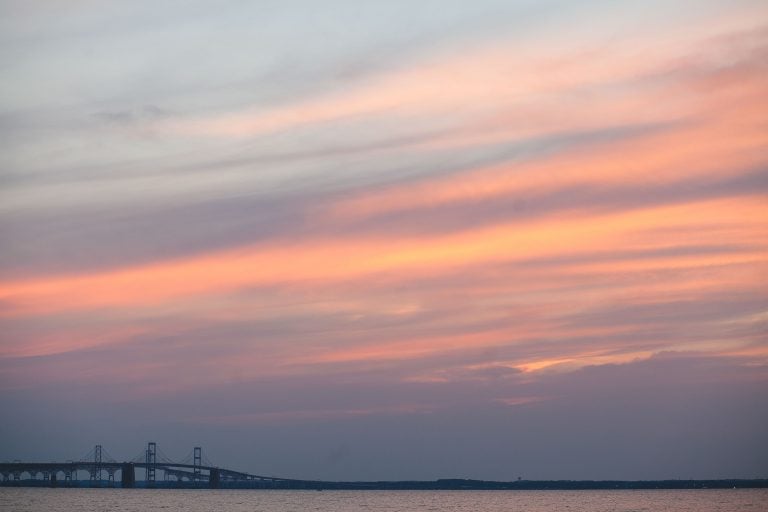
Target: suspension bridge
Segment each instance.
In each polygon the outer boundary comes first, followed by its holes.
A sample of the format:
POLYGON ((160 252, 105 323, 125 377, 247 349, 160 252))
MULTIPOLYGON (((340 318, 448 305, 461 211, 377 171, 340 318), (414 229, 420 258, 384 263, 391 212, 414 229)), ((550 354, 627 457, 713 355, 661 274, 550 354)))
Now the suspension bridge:
POLYGON ((0 462, 0 484, 7 485, 121 487, 125 488, 140 487, 208 487, 213 488, 237 486, 257 488, 321 488, 323 482, 281 478, 257 475, 216 466, 203 454, 202 447, 195 447, 182 459, 175 461, 166 456, 159 448, 156 442, 148 442, 146 449, 128 461, 117 461, 100 444, 78 459, 61 462, 0 462), (80 476, 88 476, 83 481, 80 476))
POLYGON ((0 462, 0 486, 66 487, 219 488, 283 489, 420 490, 521 490, 636 489, 768 488, 768 479, 678 480, 636 481, 532 481, 519 479, 512 482, 501 482, 459 479, 442 479, 434 481, 417 481, 337 482, 290 479, 256 475, 216 466, 204 455, 201 447, 195 447, 182 460, 173 461, 163 453, 155 442, 149 442, 143 451, 130 460, 118 462, 99 444, 78 460, 61 462, 0 462))

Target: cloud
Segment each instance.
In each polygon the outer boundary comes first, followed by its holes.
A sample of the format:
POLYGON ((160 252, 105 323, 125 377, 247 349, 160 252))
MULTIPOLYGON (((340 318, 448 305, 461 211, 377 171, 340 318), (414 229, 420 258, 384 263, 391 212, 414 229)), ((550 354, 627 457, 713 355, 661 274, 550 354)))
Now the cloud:
POLYGON ((180 444, 198 436, 229 463, 258 473, 262 464, 293 477, 426 478, 456 475, 456 467, 475 478, 663 478, 753 475, 765 470, 763 439, 766 356, 766 201, 768 182, 764 118, 766 33, 758 6, 712 2, 695 9, 662 3, 612 6, 503 2, 372 5, 339 1, 335 7, 226 4, 152 7, 137 3, 124 14, 108 4, 36 13, 23 6, 8 6, 1 55, 12 78, 0 85, 1 186, 0 191, 0 408, 15 412, 0 427, 9 457, 23 446, 60 449, 43 441, 65 435, 71 445, 105 433, 130 440, 157 434, 180 444))
POLYGON ((109 124, 120 125, 134 125, 140 123, 145 123, 154 121, 158 119, 163 119, 172 116, 170 112, 155 105, 144 105, 143 107, 120 111, 106 111, 93 114, 94 117, 109 124))
MULTIPOLYGON (((108 450, 117 456, 133 454, 142 439, 146 417, 185 434, 157 438, 167 453, 186 452, 191 430, 214 461, 226 460, 235 467, 259 473, 309 478, 327 474, 327 447, 344 438, 349 453, 326 478, 347 478, 364 459, 359 479, 425 478, 467 476, 478 478, 571 478, 575 470, 580 478, 674 478, 684 471, 687 478, 750 477, 765 471, 764 444, 755 442, 767 412, 761 399, 765 384, 765 367, 745 367, 746 359, 666 353, 647 359, 619 365, 600 365, 565 374, 548 374, 534 380, 451 385, 358 381, 354 385, 334 377, 313 377, 287 381, 265 379, 246 385, 235 383, 190 394, 152 395, 130 403, 119 399, 74 402, 71 395, 90 396, 85 388, 68 386, 45 392, 53 410, 68 409, 55 428, 69 430, 73 410, 81 417, 94 418, 87 429, 100 425, 97 415, 121 419, 108 450), (258 439, 271 439, 269 444, 238 445, 239 457, 232 446, 220 440, 222 430, 235 438, 246 432, 258 439), (686 464, 693 452, 701 464, 692 469, 686 464), (376 449, 377 442, 391 444, 394 448, 383 453, 376 449), (124 430, 139 428, 139 436, 122 436, 124 430), (593 464, 584 467, 583 457, 590 452, 593 464), (443 456, 450 459, 444 467, 435 465, 443 456)), ((2 403, 28 415, 27 409, 13 405, 23 398, 27 404, 40 402, 39 392, 4 392, 2 403)), ((23 440, 15 416, 5 424, 7 439, 23 440)), ((49 422, 35 422, 30 435, 48 430, 49 422)), ((108 380, 103 383, 110 390, 118 389, 108 380)))

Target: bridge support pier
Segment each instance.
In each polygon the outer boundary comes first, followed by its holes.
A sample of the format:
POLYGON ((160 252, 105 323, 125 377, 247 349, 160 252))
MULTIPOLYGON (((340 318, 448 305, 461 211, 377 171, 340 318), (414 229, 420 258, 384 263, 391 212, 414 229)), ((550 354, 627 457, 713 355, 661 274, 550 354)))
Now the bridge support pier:
POLYGON ((52 472, 50 475, 50 486, 52 487, 56 487, 57 485, 57 477, 56 472, 52 472))
POLYGON ((209 488, 216 489, 220 487, 220 483, 221 479, 220 474, 220 470, 217 468, 211 468, 209 476, 209 488))
POLYGON ((123 488, 131 488, 135 487, 135 467, 133 463, 124 463, 121 468, 121 483, 123 488))

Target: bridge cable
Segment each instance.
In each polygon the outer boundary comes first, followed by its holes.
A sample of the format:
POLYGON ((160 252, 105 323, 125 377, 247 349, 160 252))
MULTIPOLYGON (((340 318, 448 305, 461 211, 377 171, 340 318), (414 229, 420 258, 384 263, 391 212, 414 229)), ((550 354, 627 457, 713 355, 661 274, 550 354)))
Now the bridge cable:
POLYGON ((89 450, 86 454, 77 459, 77 462, 93 462, 95 453, 95 447, 89 450))
POLYGON ((108 462, 112 463, 117 462, 115 458, 108 452, 102 446, 102 461, 104 462, 108 462))
POLYGON ((129 461, 129 462, 136 463, 142 463, 146 461, 146 449, 144 449, 138 454, 129 461))
POLYGON ((168 464, 174 464, 175 462, 171 459, 157 446, 156 449, 157 456, 157 460, 158 462, 162 462, 168 464))
POLYGON ((188 464, 192 465, 194 462, 194 449, 193 449, 179 462, 182 464, 188 464))

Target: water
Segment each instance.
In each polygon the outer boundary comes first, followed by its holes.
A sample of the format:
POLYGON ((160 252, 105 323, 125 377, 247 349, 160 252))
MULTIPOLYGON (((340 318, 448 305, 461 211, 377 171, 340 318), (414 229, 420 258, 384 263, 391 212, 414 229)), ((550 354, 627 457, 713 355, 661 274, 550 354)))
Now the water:
POLYGON ((200 490, 82 489, 0 488, 0 511, 26 512, 57 511, 102 512, 148 512, 152 511, 173 512, 306 512, 310 511, 347 512, 445 511, 450 512, 532 512, 555 511, 580 512, 719 512, 768 512, 768 489, 710 490, 536 491, 350 491, 200 490))

